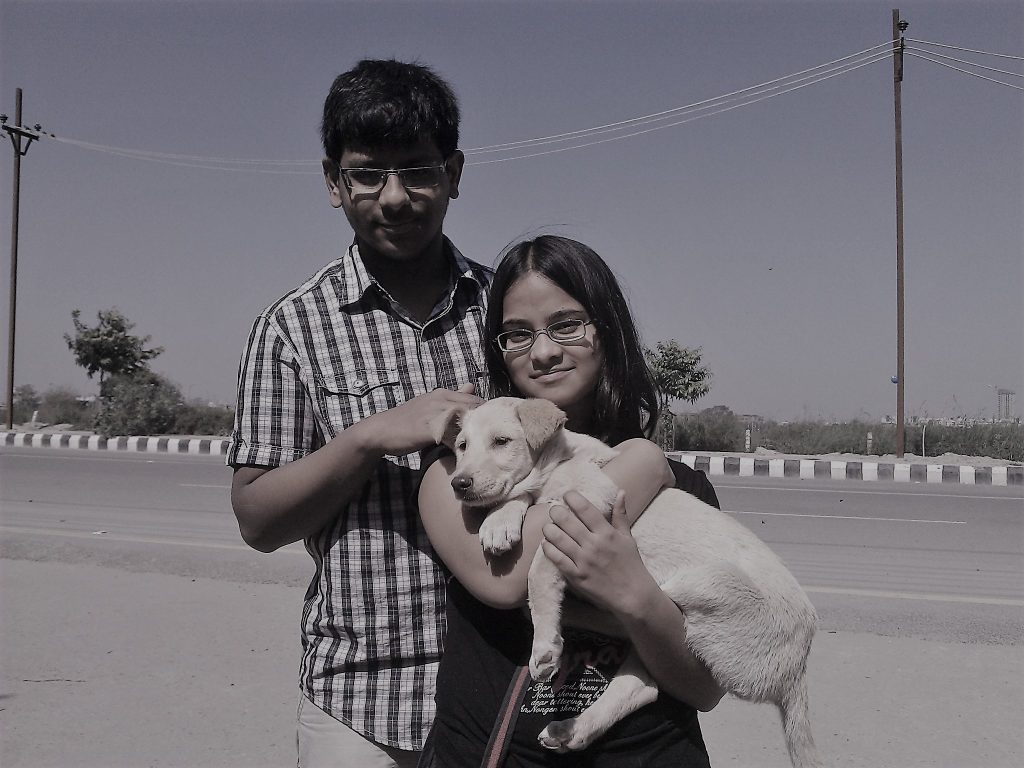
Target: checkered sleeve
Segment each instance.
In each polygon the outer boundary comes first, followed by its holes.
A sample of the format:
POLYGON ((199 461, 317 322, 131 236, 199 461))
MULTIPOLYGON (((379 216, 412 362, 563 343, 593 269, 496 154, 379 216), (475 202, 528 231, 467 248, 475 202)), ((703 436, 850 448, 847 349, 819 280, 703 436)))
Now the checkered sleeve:
POLYGON ((317 447, 317 439, 313 406, 308 389, 299 376, 300 367, 295 350, 271 314, 260 315, 254 323, 239 368, 237 402, 233 432, 226 463, 230 466, 276 467, 305 456, 317 447))

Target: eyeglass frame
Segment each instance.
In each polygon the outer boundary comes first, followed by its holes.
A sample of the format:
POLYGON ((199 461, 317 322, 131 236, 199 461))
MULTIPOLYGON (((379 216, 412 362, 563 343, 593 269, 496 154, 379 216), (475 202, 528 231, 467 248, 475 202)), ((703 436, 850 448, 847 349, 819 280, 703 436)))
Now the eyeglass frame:
POLYGON ((409 171, 433 169, 442 173, 447 169, 449 158, 445 158, 440 164, 433 165, 386 169, 381 168, 361 167, 341 168, 339 163, 338 169, 339 175, 349 193, 353 194, 353 183, 346 174, 350 171, 373 171, 383 175, 378 188, 373 189, 367 188, 363 191, 356 192, 356 194, 377 195, 386 187, 389 177, 394 174, 398 176, 399 182, 405 190, 432 190, 440 186, 441 177, 440 173, 435 183, 429 186, 417 187, 409 187, 403 179, 402 174, 409 171))
POLYGON ((503 353, 516 353, 529 351, 536 342, 538 335, 545 334, 552 342, 561 346, 584 339, 586 335, 586 326, 595 326, 594 321, 589 319, 585 320, 578 318, 566 318, 554 322, 543 328, 534 330, 523 328, 511 329, 498 334, 493 340, 503 353), (551 327, 568 322, 580 323, 581 334, 570 339, 559 340, 553 337, 550 331, 551 327), (502 338, 513 333, 519 333, 529 331, 532 335, 532 339, 528 345, 514 349, 506 349, 502 343, 502 338))

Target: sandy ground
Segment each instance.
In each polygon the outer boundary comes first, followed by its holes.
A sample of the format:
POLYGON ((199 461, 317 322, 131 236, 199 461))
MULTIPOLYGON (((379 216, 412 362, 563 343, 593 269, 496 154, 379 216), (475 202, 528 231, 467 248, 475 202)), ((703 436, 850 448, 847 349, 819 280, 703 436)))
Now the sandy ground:
MULTIPOLYGON (((301 587, 128 571, 95 565, 4 558, 0 566, 5 591, 0 609, 0 763, 6 768, 277 768, 294 764, 295 670, 301 587)), ((1024 654, 1019 646, 963 644, 824 630, 816 638, 809 671, 814 728, 827 765, 837 768, 1012 767, 1024 761, 1024 740, 1018 719, 1024 707, 1024 654)), ((728 698, 701 721, 715 767, 784 768, 789 765, 775 709, 728 698)))

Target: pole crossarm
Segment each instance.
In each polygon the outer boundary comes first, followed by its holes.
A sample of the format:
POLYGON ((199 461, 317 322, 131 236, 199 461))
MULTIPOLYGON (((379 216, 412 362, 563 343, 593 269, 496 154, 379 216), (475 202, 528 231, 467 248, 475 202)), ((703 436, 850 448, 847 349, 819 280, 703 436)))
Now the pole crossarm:
POLYGON ((1 127, 8 135, 15 152, 20 156, 25 156, 29 148, 34 141, 39 139, 39 133, 34 132, 19 126, 9 126, 5 124, 1 127), (28 139, 22 147, 22 138, 28 139))

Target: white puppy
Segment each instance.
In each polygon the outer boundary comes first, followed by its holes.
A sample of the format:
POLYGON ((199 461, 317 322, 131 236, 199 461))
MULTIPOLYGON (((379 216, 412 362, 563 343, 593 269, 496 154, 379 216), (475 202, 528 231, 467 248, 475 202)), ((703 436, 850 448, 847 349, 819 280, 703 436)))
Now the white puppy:
MULTIPOLYGON (((645 566, 685 615, 688 647, 704 662, 720 686, 744 700, 775 703, 780 710, 790 757, 796 768, 813 768, 819 765, 809 723, 806 664, 816 624, 816 612, 800 586, 778 557, 745 526, 683 491, 663 489, 631 529, 645 566)), ((519 540, 527 506, 541 501, 560 502, 567 490, 577 490, 608 516, 618 490, 600 468, 617 453, 596 439, 563 429, 565 414, 549 401, 497 398, 469 411, 458 410, 449 413, 437 438, 454 449, 457 464, 451 485, 465 506, 491 509, 478 531, 485 551, 497 554, 507 551, 519 540)), ((657 686, 632 651, 604 693, 578 717, 550 724, 539 736, 543 746, 559 751, 584 749, 617 721, 657 698, 657 686)), ((561 618, 565 581, 539 548, 529 573, 529 605, 535 633, 529 668, 534 679, 551 680, 558 668, 562 651, 561 618)))

